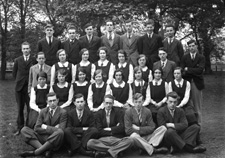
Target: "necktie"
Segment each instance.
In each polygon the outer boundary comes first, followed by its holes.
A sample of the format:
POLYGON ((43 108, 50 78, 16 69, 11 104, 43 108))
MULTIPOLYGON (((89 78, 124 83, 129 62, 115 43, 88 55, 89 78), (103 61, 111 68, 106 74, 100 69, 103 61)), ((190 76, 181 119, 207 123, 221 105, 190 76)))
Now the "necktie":
POLYGON ((174 110, 170 110, 170 113, 173 118, 174 116, 174 110))
POLYGON ((91 41, 91 36, 88 36, 88 40, 90 44, 91 41))
POLYGON ((110 110, 107 110, 106 113, 106 117, 107 125, 109 128, 110 122, 110 110))
POLYGON ((173 43, 172 42, 172 38, 169 38, 169 44, 173 43))
POLYGON ((164 68, 165 64, 166 63, 162 62, 162 68, 164 68))
POLYGON ((51 41, 51 37, 49 37, 49 43, 50 47, 52 43, 51 41))
POLYGON ((80 111, 78 114, 78 118, 81 123, 82 114, 80 111))
POLYGON ((50 112, 50 116, 52 119, 53 115, 53 110, 48 111, 50 112))
POLYGON ((43 71, 43 65, 40 65, 40 72, 43 71))
POLYGON ((128 38, 131 39, 131 35, 129 34, 128 38))
POLYGON ((158 82, 156 80, 155 83, 156 87, 158 84, 158 82))
POLYGON ((138 115, 140 123, 142 122, 141 110, 138 110, 138 115))
POLYGON ((109 36, 109 40, 112 40, 112 33, 110 31, 109 36))

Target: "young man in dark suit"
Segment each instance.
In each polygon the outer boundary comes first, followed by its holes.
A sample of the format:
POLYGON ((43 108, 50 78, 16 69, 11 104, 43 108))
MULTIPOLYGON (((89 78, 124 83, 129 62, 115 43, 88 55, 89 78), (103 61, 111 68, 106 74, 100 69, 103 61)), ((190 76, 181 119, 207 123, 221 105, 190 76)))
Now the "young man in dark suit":
POLYGON ((120 49, 123 49, 126 53, 128 58, 128 62, 129 62, 135 66, 137 66, 137 59, 139 55, 137 47, 138 38, 140 38, 135 34, 133 32, 133 22, 131 20, 127 20, 126 22, 125 20, 126 33, 120 37, 120 49))
POLYGON ((184 71, 183 78, 191 83, 191 100, 193 101, 194 107, 198 115, 198 122, 201 126, 202 114, 201 115, 203 100, 202 91, 204 88, 204 81, 203 74, 205 66, 205 57, 201 54, 199 53, 197 47, 196 42, 195 40, 191 40, 187 43, 190 51, 190 53, 185 54, 182 58, 181 63, 181 67, 182 67, 184 71))
POLYGON ((46 60, 44 52, 38 52, 37 55, 36 59, 38 63, 32 66, 29 71, 29 78, 28 89, 28 93, 30 96, 31 88, 32 87, 33 87, 37 86, 38 82, 37 79, 37 75, 42 71, 46 73, 47 75, 47 79, 46 83, 49 84, 50 84, 51 68, 51 66, 50 66, 46 64, 45 65, 45 60, 46 60))
MULTIPOLYGON (((15 132, 15 136, 16 135, 20 134, 20 131, 23 127, 25 122, 24 121, 24 110, 25 104, 27 107, 27 112, 28 113, 29 113, 29 104, 28 87, 29 71, 31 66, 35 64, 35 58, 31 57, 30 53, 31 49, 30 48, 30 44, 27 42, 23 42, 21 46, 22 51, 23 55, 15 59, 13 71, 13 77, 14 77, 16 82, 15 91, 16 100, 18 109, 17 122, 17 131, 15 132)), ((28 115, 29 114, 27 114, 26 120, 28 119, 28 115)))
POLYGON ((175 92, 171 92, 167 94, 167 106, 165 106, 160 109, 159 110, 157 114, 157 119, 159 126, 164 126, 168 129, 167 130, 164 136, 164 142, 167 147, 170 148, 170 152, 173 153, 178 149, 179 150, 183 150, 187 152, 196 153, 200 153, 206 151, 206 148, 201 146, 197 146, 197 137, 199 133, 200 129, 200 125, 194 124, 190 126, 188 126, 188 122, 186 118, 185 114, 182 108, 178 108, 176 107, 178 102, 179 97, 177 93, 175 92))
POLYGON ((176 63, 172 61, 167 59, 167 53, 163 47, 160 47, 158 51, 158 55, 160 59, 160 61, 155 62, 153 66, 153 70, 157 69, 162 68, 162 79, 168 83, 174 79, 174 77, 173 73, 176 66, 176 63))
POLYGON ((59 101, 55 93, 52 92, 47 95, 47 103, 48 103, 47 107, 41 110, 38 117, 34 130, 26 126, 21 130, 21 132, 24 137, 26 142, 30 145, 36 149, 33 151, 26 151, 21 153, 20 156, 24 157, 41 155, 41 154, 45 152, 45 156, 46 158, 50 158, 52 154, 51 151, 54 150, 58 150, 62 144, 63 142, 64 134, 63 130, 66 126, 67 122, 67 112, 63 109, 58 106, 58 101, 59 101))
POLYGON ((101 46, 105 46, 108 50, 109 57, 109 61, 111 61, 114 65, 118 63, 118 61, 117 57, 118 51, 120 48, 120 36, 114 32, 114 25, 113 21, 109 20, 107 21, 106 22, 106 27, 107 33, 101 37, 101 46))
POLYGON ((68 113, 68 121, 67 128, 64 130, 65 134, 65 141, 68 143, 69 147, 68 153, 71 157, 74 153, 78 152, 84 155, 89 156, 94 156, 94 152, 85 150, 87 149, 87 142, 92 138, 97 138, 98 134, 98 130, 94 127, 95 123, 93 114, 89 109, 85 107, 85 103, 84 96, 79 93, 74 96, 73 101, 73 102, 76 107, 68 113))
POLYGON ((128 137, 123 137, 125 136, 124 125, 124 114, 122 110, 113 106, 114 102, 114 97, 110 94, 109 94, 104 97, 104 109, 101 109, 97 114, 97 127, 99 131, 99 139, 91 139, 89 140, 87 145, 88 149, 96 151, 95 156, 95 158, 112 156, 113 158, 117 157, 119 153, 127 149, 133 145, 133 143, 132 139, 128 137))
POLYGON ((84 28, 86 33, 87 34, 83 36, 79 39, 81 46, 81 48, 85 48, 88 49, 89 53, 89 60, 92 64, 93 63, 97 62, 99 58, 97 54, 97 51, 101 45, 101 38, 98 38, 100 37, 94 35, 93 32, 94 34, 94 29, 92 24, 89 23, 84 26, 84 28))
POLYGON ((76 28, 73 26, 69 26, 68 31, 67 29, 69 37, 68 40, 64 41, 62 44, 62 50, 63 48, 68 56, 67 59, 69 60, 67 61, 75 65, 79 63, 81 60, 81 56, 80 58, 79 53, 81 49, 81 45, 79 41, 76 37, 76 28))
POLYGON ((145 54, 148 59, 147 63, 146 64, 150 70, 153 66, 153 63, 159 60, 158 53, 158 49, 163 46, 162 42, 162 38, 158 35, 153 32, 154 28, 154 22, 153 20, 149 20, 149 21, 145 23, 145 26, 146 34, 140 37, 138 41, 138 50, 139 54, 145 54))
POLYGON ((45 31, 46 37, 42 38, 44 39, 39 40, 37 45, 38 49, 38 53, 39 52, 41 51, 45 53, 46 60, 46 64, 51 66, 57 62, 58 61, 56 55, 57 51, 61 48, 61 41, 58 39, 54 37, 53 36, 54 30, 52 25, 51 24, 47 24, 45 27, 45 31))
POLYGON ((180 66, 181 59, 184 54, 184 52, 183 47, 181 42, 174 37, 175 35, 175 29, 173 25, 167 25, 166 28, 167 37, 168 38, 164 39, 163 44, 165 51, 166 49, 167 54, 167 58, 170 60, 174 61, 177 65, 178 66, 180 66))

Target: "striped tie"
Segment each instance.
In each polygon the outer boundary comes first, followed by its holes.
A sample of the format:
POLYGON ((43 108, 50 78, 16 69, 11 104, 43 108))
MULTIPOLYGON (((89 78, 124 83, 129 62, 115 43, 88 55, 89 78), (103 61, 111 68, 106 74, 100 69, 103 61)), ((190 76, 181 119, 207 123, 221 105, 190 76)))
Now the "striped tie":
POLYGON ((142 119, 141 110, 138 110, 138 115, 140 123, 142 123, 142 119))

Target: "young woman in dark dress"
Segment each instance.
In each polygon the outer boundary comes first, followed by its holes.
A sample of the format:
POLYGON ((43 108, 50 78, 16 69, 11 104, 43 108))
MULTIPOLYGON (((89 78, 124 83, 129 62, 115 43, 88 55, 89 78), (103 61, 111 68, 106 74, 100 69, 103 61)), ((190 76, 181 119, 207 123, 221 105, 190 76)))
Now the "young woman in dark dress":
POLYGON ((133 68, 132 64, 131 64, 126 61, 127 59, 127 55, 125 51, 123 50, 119 50, 118 53, 118 61, 119 61, 117 65, 114 67, 117 69, 122 69, 124 78, 123 79, 124 82, 127 83, 133 83, 134 77, 133 72, 133 68))
POLYGON ((69 83, 73 83, 75 79, 75 67, 71 62, 70 64, 67 60, 67 55, 64 49, 60 49, 59 51, 58 49, 57 56, 58 60, 59 58, 59 62, 56 63, 52 66, 51 71, 51 84, 50 84, 51 86, 58 82, 57 78, 56 73, 59 69, 65 69, 67 71, 67 75, 65 81, 67 81, 69 83))
POLYGON ((103 77, 103 81, 108 84, 112 83, 113 81, 113 75, 115 70, 115 66, 109 61, 107 59, 107 51, 108 51, 106 47, 101 47, 98 49, 98 53, 99 59, 95 64, 96 68, 96 70, 98 69, 102 69, 104 75, 103 77))
POLYGON ((58 83, 56 83, 51 87, 50 92, 55 92, 57 95, 59 99, 58 107, 59 105, 62 108, 66 109, 67 111, 70 110, 70 106, 72 102, 73 94, 73 85, 71 85, 71 83, 66 82, 65 77, 66 79, 67 73, 68 72, 64 69, 60 69, 57 71, 57 75, 58 83))
MULTIPOLYGON (((92 84, 94 81, 93 76, 96 69, 95 65, 89 61, 89 51, 85 48, 84 48, 80 51, 79 55, 80 55, 82 60, 81 61, 79 64, 75 65, 75 75, 77 76, 78 71, 79 67, 83 67, 85 69, 86 73, 86 78, 89 83, 91 80, 92 84)), ((78 78, 75 78, 76 82, 77 81, 76 79, 78 78)))
POLYGON ((146 65, 147 58, 144 54, 140 54, 138 58, 137 59, 138 66, 140 66, 142 70, 142 77, 144 81, 148 83, 152 81, 153 77, 152 76, 152 72, 146 65))
POLYGON ((112 84, 110 84, 110 86, 112 94, 115 98, 114 102, 114 106, 121 107, 126 109, 130 107, 130 105, 132 102, 132 92, 130 84, 127 83, 123 81, 124 76, 123 74, 123 70, 121 69, 116 69, 114 73, 114 78, 115 78, 112 84))
POLYGON ((30 101, 30 109, 28 121, 27 126, 31 128, 33 128, 35 124, 40 111, 47 106, 47 101, 46 103, 47 98, 48 97, 46 97, 49 92, 50 86, 46 84, 47 78, 47 74, 43 71, 41 71, 41 72, 37 74, 37 79, 38 83, 37 86, 31 88, 30 101))
POLYGON ((160 107, 164 106, 167 99, 166 96, 168 92, 168 86, 167 82, 163 81, 161 77, 162 75, 162 70, 161 68, 159 69, 157 68, 153 70, 154 79, 149 83, 150 87, 150 95, 151 99, 150 103, 147 107, 151 110, 153 118, 153 120, 157 125, 157 112, 160 107))

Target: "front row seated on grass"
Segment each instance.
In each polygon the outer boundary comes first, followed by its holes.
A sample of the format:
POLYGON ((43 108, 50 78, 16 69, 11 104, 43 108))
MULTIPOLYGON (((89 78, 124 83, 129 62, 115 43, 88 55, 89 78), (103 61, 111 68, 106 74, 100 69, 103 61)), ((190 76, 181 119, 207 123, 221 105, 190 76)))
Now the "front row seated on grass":
POLYGON ((20 156, 25 157, 39 155, 45 153, 45 157, 51 157, 52 153, 60 148, 65 140, 65 146, 67 147, 69 156, 78 153, 97 158, 110 156, 115 158, 119 156, 128 148, 137 148, 142 153, 146 152, 150 155, 158 153, 173 153, 180 150, 192 153, 200 153, 206 151, 206 148, 201 146, 197 146, 196 140, 200 130, 199 125, 195 124, 189 126, 183 109, 176 107, 179 97, 176 92, 171 92, 167 94, 167 105, 159 109, 157 116, 158 125, 157 129, 153 121, 151 111, 147 108, 143 106, 144 99, 142 94, 136 93, 133 97, 133 107, 129 108, 125 111, 118 107, 113 106, 115 98, 111 94, 105 95, 103 103, 104 108, 100 110, 94 115, 85 105, 84 96, 81 94, 77 94, 73 97, 74 109, 68 112, 68 114, 58 106, 58 99, 55 93, 49 93, 47 96, 47 100, 48 106, 40 111, 34 130, 25 126, 21 132, 28 144, 36 149, 33 151, 26 151, 21 153, 20 156))

